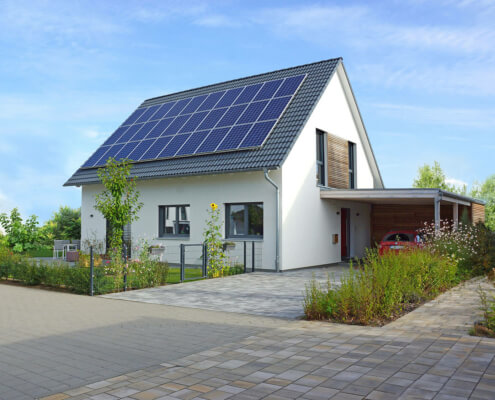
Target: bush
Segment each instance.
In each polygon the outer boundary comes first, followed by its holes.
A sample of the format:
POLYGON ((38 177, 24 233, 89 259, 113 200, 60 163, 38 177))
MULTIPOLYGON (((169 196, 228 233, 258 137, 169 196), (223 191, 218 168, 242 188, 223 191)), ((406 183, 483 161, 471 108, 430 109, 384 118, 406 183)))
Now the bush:
MULTIPOLYGON (((27 256, 13 253, 10 249, 0 246, 0 279, 11 280, 27 285, 42 285, 50 287, 61 288, 80 294, 89 294, 90 288, 90 269, 82 266, 72 267, 64 263, 46 263, 30 260, 27 256)), ((166 283, 168 276, 168 264, 149 259, 142 262, 134 261, 129 264, 128 275, 128 288, 141 288, 161 285, 166 283)), ((94 294, 103 294, 123 289, 123 273, 115 273, 115 268, 108 266, 94 267, 94 294)))
POLYGON ((53 248, 49 246, 45 246, 41 245, 39 246, 38 246, 34 249, 30 250, 25 253, 28 256, 32 258, 39 257, 52 257, 53 255, 53 248))
POLYGON ((392 252, 379 257, 376 251, 369 251, 357 270, 351 266, 349 275, 342 277, 340 286, 332 287, 329 279, 326 288, 321 288, 314 279, 307 287, 304 302, 304 311, 308 319, 330 319, 341 322, 362 324, 379 323, 392 319, 401 313, 406 309, 432 298, 457 283, 457 263, 453 260, 431 252, 427 249, 417 249, 398 253, 392 252))
POLYGON ((459 268, 459 276, 463 279, 485 274, 495 267, 495 233, 481 223, 474 225, 460 223, 458 228, 454 230, 453 225, 450 221, 443 221, 439 230, 435 231, 434 224, 426 224, 421 231, 424 238, 425 245, 432 251, 443 256, 454 259, 458 262, 459 268))

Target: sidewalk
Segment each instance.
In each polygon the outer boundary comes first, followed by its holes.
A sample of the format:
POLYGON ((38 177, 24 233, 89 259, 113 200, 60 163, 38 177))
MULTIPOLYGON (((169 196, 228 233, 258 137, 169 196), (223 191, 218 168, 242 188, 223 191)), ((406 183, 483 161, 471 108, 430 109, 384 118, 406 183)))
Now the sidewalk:
POLYGON ((223 345, 169 362, 101 381, 45 398, 51 400, 67 398, 101 400, 124 399, 197 400, 246 399, 375 399, 495 399, 495 340, 467 336, 467 328, 479 315, 476 290, 479 284, 486 285, 485 281, 473 280, 440 296, 434 301, 383 328, 350 326, 320 322, 288 322, 236 342, 223 345))

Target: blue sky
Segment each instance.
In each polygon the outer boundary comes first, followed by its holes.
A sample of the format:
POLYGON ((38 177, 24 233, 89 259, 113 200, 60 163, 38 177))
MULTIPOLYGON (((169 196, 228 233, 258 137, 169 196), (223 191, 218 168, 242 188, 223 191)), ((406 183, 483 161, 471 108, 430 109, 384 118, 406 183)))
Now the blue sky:
POLYGON ((61 205, 80 206, 80 189, 62 187, 63 183, 144 99, 212 83, 340 56, 344 61, 387 188, 410 186, 420 165, 438 160, 451 181, 471 183, 495 173, 495 4, 493 0, 454 1, 402 0, 385 2, 351 1, 316 2, 302 1, 69 1, 0 0, 0 213, 18 205, 24 215, 37 214, 43 222, 61 205))

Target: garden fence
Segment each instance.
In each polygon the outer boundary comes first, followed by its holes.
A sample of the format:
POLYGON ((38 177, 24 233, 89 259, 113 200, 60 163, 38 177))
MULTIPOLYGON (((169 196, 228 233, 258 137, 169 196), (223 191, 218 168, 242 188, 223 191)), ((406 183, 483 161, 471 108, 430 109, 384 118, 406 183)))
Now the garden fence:
MULTIPOLYGON (((206 246, 204 243, 180 243, 176 245, 168 245, 158 249, 152 247, 152 252, 159 261, 166 262, 169 266, 167 283, 176 283, 207 278, 208 274, 207 267, 208 264, 206 246)), ((253 272, 261 268, 263 256, 263 242, 259 241, 229 241, 224 243, 224 250, 231 273, 235 274, 253 272)), ((108 290, 107 286, 109 285, 100 269, 94 267, 94 257, 93 248, 90 246, 90 295, 102 293, 108 290)), ((123 276, 122 290, 127 291, 127 273, 125 270, 123 276)), ((123 255, 125 262, 129 252, 124 248, 123 255)))

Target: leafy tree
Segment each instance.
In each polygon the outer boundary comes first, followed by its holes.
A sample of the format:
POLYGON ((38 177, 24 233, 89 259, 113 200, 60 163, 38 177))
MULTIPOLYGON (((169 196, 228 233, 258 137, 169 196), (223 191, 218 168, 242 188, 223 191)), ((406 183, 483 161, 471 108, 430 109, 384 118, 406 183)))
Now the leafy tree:
POLYGON ((446 181, 446 177, 440 165, 437 161, 434 161, 434 165, 432 166, 425 164, 418 169, 418 177, 414 180, 413 185, 414 188, 437 188, 448 191, 465 195, 467 190, 466 186, 460 187, 453 185, 449 185, 446 181))
POLYGON ((486 220, 485 223, 491 230, 495 230, 495 173, 487 178, 483 184, 475 184, 471 193, 471 196, 486 201, 485 210, 485 216, 486 220))
POLYGON ((53 214, 52 218, 43 225, 40 229, 40 235, 42 238, 44 244, 53 244, 54 239, 64 240, 73 239, 80 239, 81 235, 81 216, 80 209, 73 209, 67 206, 61 206, 58 211, 53 214))
POLYGON ((9 247, 11 247, 14 252, 20 253, 24 251, 33 249, 37 247, 37 241, 39 237, 39 231, 37 217, 34 215, 30 216, 24 223, 19 211, 17 207, 11 210, 10 216, 4 213, 0 214, 0 223, 7 235, 7 243, 9 247))
POLYGON ((108 221, 111 227, 110 246, 112 250, 114 258, 119 257, 122 252, 122 239, 124 226, 130 223, 138 218, 137 214, 143 205, 139 200, 139 192, 136 188, 136 183, 134 178, 130 177, 130 172, 131 166, 127 160, 123 160, 119 162, 112 158, 109 158, 105 167, 98 169, 98 175, 105 189, 95 197, 96 202, 95 209, 99 211, 108 221))

